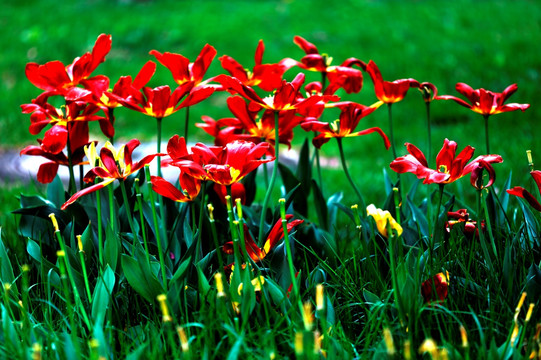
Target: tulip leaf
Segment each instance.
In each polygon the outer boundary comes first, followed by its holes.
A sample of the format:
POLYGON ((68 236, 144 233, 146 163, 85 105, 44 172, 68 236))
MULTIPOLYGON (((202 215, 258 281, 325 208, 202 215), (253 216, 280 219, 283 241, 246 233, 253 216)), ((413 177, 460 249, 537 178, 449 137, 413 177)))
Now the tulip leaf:
POLYGON ((117 233, 112 230, 111 226, 108 226, 106 232, 106 238, 104 244, 104 258, 105 264, 109 264, 109 265, 114 272, 116 272, 121 246, 120 243, 120 239, 117 233))
POLYGON ((57 174, 51 183, 47 186, 47 199, 51 201, 58 209, 63 205, 66 200, 65 189, 64 191, 64 186, 60 178, 57 174))
POLYGON ((315 208, 317 215, 320 227, 325 230, 329 229, 327 204, 325 199, 319 187, 316 182, 312 179, 312 187, 314 196, 315 208))
POLYGON ((2 239, 1 226, 0 228, 0 277, 3 283, 7 283, 11 284, 11 290, 18 296, 18 291, 15 282, 15 277, 13 271, 12 265, 2 239))
POLYGON ((109 265, 106 265, 106 268, 102 275, 98 278, 97 283, 92 296, 92 317, 95 326, 103 327, 103 321, 105 317, 105 314, 109 306, 110 299, 112 294, 115 283, 115 275, 113 271, 109 265), (99 319, 102 322, 98 322, 99 319))
POLYGON ((128 282, 136 292, 148 301, 148 302, 153 303, 158 295, 163 293, 164 290, 159 280, 152 273, 148 264, 144 261, 136 260, 125 254, 122 254, 120 259, 123 272, 128 282))
MULTIPOLYGON (((302 184, 289 168, 284 165, 280 163, 278 165, 282 180, 287 192, 290 192, 298 186, 302 189, 302 184)), ((293 206, 296 212, 297 212, 303 216, 306 216, 308 207, 307 200, 307 193, 300 191, 302 192, 296 192, 293 198, 293 206)))

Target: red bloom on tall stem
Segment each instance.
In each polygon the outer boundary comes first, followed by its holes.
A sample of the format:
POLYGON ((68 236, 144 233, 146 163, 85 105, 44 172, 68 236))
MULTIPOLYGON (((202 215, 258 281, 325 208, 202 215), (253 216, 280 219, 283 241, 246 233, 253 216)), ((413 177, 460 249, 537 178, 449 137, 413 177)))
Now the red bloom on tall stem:
POLYGON ((317 95, 305 98, 301 95, 300 91, 305 79, 305 75, 299 72, 292 82, 288 82, 283 80, 279 88, 272 95, 262 98, 250 87, 245 85, 237 79, 226 75, 220 75, 216 77, 216 81, 220 82, 226 90, 236 93, 250 101, 250 111, 257 111, 262 108, 270 110, 279 111, 296 110, 300 111, 304 108, 316 105, 323 97, 317 95))
POLYGON ((101 34, 97 39, 91 52, 86 53, 80 57, 76 58, 72 63, 66 66, 61 61, 52 61, 42 65, 35 63, 27 63, 25 71, 26 75, 30 82, 37 87, 49 93, 49 95, 64 95, 72 88, 76 86, 83 80, 87 79, 100 63, 104 61, 111 48, 112 40, 111 35, 101 34))
POLYGON ((430 169, 423 153, 416 147, 409 143, 405 143, 409 154, 398 158, 391 162, 390 166, 395 172, 400 173, 408 172, 413 173, 420 179, 424 179, 423 183, 428 184, 432 183, 445 184, 451 183, 468 174, 482 161, 487 164, 497 163, 501 163, 503 160, 500 155, 480 155, 469 163, 468 162, 474 154, 474 148, 468 145, 456 156, 457 145, 456 142, 445 139, 443 146, 436 158, 436 169, 430 169))
POLYGON ((126 99, 113 93, 108 94, 107 96, 117 101, 126 107, 152 117, 161 119, 170 115, 183 108, 194 105, 206 99, 213 93, 215 89, 210 87, 203 87, 193 88, 193 82, 188 82, 178 86, 172 93, 169 86, 160 86, 155 88, 143 87, 141 92, 132 92, 126 99))
POLYGON ((435 275, 432 278, 425 281, 421 284, 421 293, 424 299, 425 303, 430 303, 434 302, 439 303, 443 302, 447 298, 448 292, 448 284, 449 274, 447 271, 444 273, 442 272, 435 275))
POLYGON ((313 131, 319 133, 313 140, 313 143, 316 148, 322 148, 320 147, 332 138, 338 138, 359 136, 371 133, 376 132, 382 137, 386 148, 390 148, 390 143, 384 132, 378 127, 374 127, 360 131, 354 132, 361 119, 370 114, 378 108, 371 106, 365 106, 360 104, 349 102, 340 106, 341 110, 340 118, 331 123, 316 121, 306 121, 301 124, 301 127, 306 131, 313 131))
MULTIPOLYGON (((264 259, 267 255, 279 242, 284 236, 282 221, 281 219, 274 224, 266 239, 262 249, 255 243, 250 234, 248 227, 244 223, 245 244, 247 253, 254 262, 258 262, 264 259)), ((303 223, 303 220, 295 219, 297 220, 290 221, 294 216, 290 214, 286 215, 288 233, 295 227, 303 223)), ((227 254, 234 254, 233 242, 228 242, 223 245, 222 250, 227 254)))
POLYGON ((176 83, 180 86, 190 82, 196 87, 211 80, 203 81, 204 76, 217 53, 214 47, 208 44, 206 44, 194 62, 190 63, 189 59, 182 55, 168 52, 163 53, 163 54, 155 50, 150 51, 151 55, 155 56, 156 60, 166 67, 171 73, 176 83))
MULTIPOLYGON (((208 117, 204 117, 204 124, 199 123, 195 125, 201 128, 214 137, 216 145, 224 145, 228 142, 236 140, 243 140, 257 143, 265 141, 275 146, 275 125, 274 112, 270 110, 265 110, 261 116, 259 111, 250 111, 248 103, 241 96, 234 96, 227 99, 228 108, 235 117, 221 119, 216 121, 208 117)), ((302 122, 303 117, 295 115, 295 112, 289 111, 279 112, 279 142, 290 146, 293 136, 293 129, 302 122)))
POLYGON ((225 55, 219 58, 220 61, 223 68, 230 73, 230 75, 241 81, 244 85, 252 87, 257 86, 265 91, 271 91, 279 87, 282 81, 283 74, 290 68, 297 63, 291 59, 284 59, 277 63, 273 64, 262 64, 262 60, 265 48, 263 40, 260 40, 256 49, 254 58, 255 64, 251 72, 245 68, 230 56, 225 55))
MULTIPOLYGON (((30 145, 21 150, 20 155, 40 156, 50 161, 41 164, 38 169, 37 176, 38 181, 45 184, 52 182, 57 173, 60 166, 70 166, 70 161, 63 151, 64 146, 57 144, 65 144, 67 140, 59 140, 53 138, 59 136, 67 139, 67 129, 59 126, 51 128, 53 134, 58 130, 59 134, 46 136, 43 140, 52 141, 52 145, 39 139, 38 138, 39 146, 34 145, 30 145)), ((89 164, 84 160, 85 154, 84 147, 89 145, 88 124, 83 122, 79 122, 70 127, 70 138, 71 166, 89 164)))
POLYGON ((399 102, 405 97, 410 87, 419 87, 419 82, 411 78, 407 79, 401 79, 393 81, 384 81, 381 72, 375 63, 371 59, 366 67, 366 70, 372 78, 374 85, 376 96, 381 102, 388 104, 399 102))
POLYGON ((241 141, 234 141, 222 147, 213 146, 209 147, 201 143, 197 144, 191 148, 194 162, 202 167, 206 173, 207 178, 218 184, 227 186, 239 181, 263 163, 272 161, 274 160, 268 143, 264 143, 255 144, 251 142, 241 141), (263 159, 266 154, 267 157, 263 159))
POLYGON ((509 86, 501 93, 497 93, 483 89, 477 89, 475 90, 465 83, 456 83, 456 91, 465 96, 469 101, 469 103, 462 99, 451 95, 446 95, 438 96, 437 99, 448 100, 453 100, 459 104, 475 112, 485 116, 499 114, 499 113, 520 110, 524 111, 529 108, 530 104, 522 104, 514 103, 504 104, 512 94, 516 92, 518 88, 517 84, 513 84, 509 86))
MULTIPOLYGON (((118 151, 108 142, 100 151, 100 156, 97 160, 99 165, 91 169, 85 176, 83 180, 87 183, 93 183, 97 177, 103 181, 83 189, 76 193, 61 206, 62 211, 82 196, 89 194, 105 187, 116 180, 122 181, 132 174, 138 171, 146 165, 150 163, 155 157, 164 154, 155 154, 147 155, 137 162, 132 162, 132 153, 134 149, 140 145, 140 141, 135 138, 123 146, 118 151)), ((90 155, 93 157, 96 155, 90 155)))
POLYGON ((297 65, 301 68, 322 73, 329 81, 329 86, 325 89, 325 93, 334 93, 338 88, 342 88, 348 93, 357 93, 362 89, 363 81, 363 76, 362 71, 352 66, 357 66, 362 69, 366 69, 366 64, 360 60, 355 58, 349 58, 338 66, 331 66, 332 58, 325 54, 320 54, 316 46, 299 36, 294 36, 294 43, 300 47, 306 54, 297 65))
MULTIPOLYGON (((511 189, 507 189, 507 193, 523 198, 535 209, 538 211, 541 211, 541 203, 528 191, 522 187, 516 186, 511 189)), ((537 170, 530 171, 530 173, 534 180, 541 195, 541 171, 537 170)))

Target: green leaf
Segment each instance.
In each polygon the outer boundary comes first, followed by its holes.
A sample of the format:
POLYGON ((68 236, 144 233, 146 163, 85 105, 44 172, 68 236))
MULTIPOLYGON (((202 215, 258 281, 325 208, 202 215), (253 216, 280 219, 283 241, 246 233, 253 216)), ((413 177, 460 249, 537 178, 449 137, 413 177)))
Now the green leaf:
MULTIPOLYGON (((302 184, 288 167, 280 163, 279 162, 278 166, 282 180, 287 192, 290 192, 298 186, 302 186, 302 184)), ((293 198, 293 204, 295 211, 304 216, 306 216, 307 212, 307 195, 303 193, 296 192, 293 198)))
POLYGON ((92 318, 94 322, 94 326, 103 327, 103 321, 105 317, 109 304, 112 292, 115 285, 115 275, 113 271, 109 265, 106 265, 105 270, 102 275, 98 278, 97 283, 92 296, 92 318))
POLYGON ((64 191, 64 186, 60 178, 57 174, 51 183, 47 187, 47 199, 53 203, 58 209, 63 205, 66 200, 65 189, 64 191))
POLYGON ((144 261, 139 261, 130 257, 130 256, 123 254, 121 256, 121 263, 122 269, 127 280, 130 285, 135 291, 149 302, 151 303, 155 302, 158 295, 164 293, 164 290, 160 282, 157 277, 153 275, 148 264, 144 261))
POLYGON ((316 182, 312 179, 312 187, 314 196, 315 208, 317 215, 320 227, 325 230, 329 229, 327 204, 325 199, 320 189, 316 182))
POLYGON ((210 289, 210 285, 206 277, 203 272, 199 266, 196 266, 198 276, 199 292, 203 298, 207 295, 210 289))
POLYGON ((11 291, 15 293, 18 296, 19 293, 15 282, 15 278, 12 266, 2 239, 2 231, 1 233, 2 228, 0 226, 0 278, 2 281, 2 283, 9 283, 11 286, 11 291))
POLYGON ((104 251, 103 257, 105 264, 108 264, 115 273, 116 271, 119 257, 121 250, 121 246, 120 239, 117 233, 112 230, 111 226, 108 226, 106 230, 106 238, 104 242, 104 247, 103 251, 104 251))

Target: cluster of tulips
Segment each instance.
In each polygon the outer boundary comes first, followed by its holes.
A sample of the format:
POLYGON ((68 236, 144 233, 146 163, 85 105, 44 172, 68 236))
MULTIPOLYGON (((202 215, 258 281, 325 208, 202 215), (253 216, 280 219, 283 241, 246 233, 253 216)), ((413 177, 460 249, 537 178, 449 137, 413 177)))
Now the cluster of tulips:
MULTIPOLYGON (((22 105, 22 112, 30 115, 30 132, 36 136, 46 129, 38 145, 25 147, 20 154, 45 157, 48 161, 40 166, 36 179, 43 183, 50 183, 56 176, 59 166, 68 166, 70 178, 67 199, 61 208, 69 211, 70 206, 80 198, 108 186, 117 180, 125 194, 124 181, 155 159, 159 158, 157 175, 149 176, 154 192, 178 203, 198 201, 205 205, 205 191, 209 183, 225 204, 227 195, 245 205, 247 194, 242 180, 260 166, 273 162, 278 165, 280 145, 291 147, 294 129, 299 126, 305 131, 315 133, 312 141, 315 153, 333 137, 337 141, 345 174, 357 196, 364 215, 375 219, 380 235, 388 238, 389 227, 398 237, 401 232, 400 224, 386 212, 365 205, 361 194, 348 170, 341 139, 375 133, 381 137, 386 148, 391 148, 395 159, 389 167, 397 173, 412 173, 425 184, 438 183, 442 192, 445 185, 470 174, 472 186, 479 190, 489 188, 495 179, 494 163, 502 162, 502 157, 489 152, 488 117, 499 113, 527 109, 529 104, 505 103, 517 89, 516 83, 498 93, 458 83, 455 88, 465 99, 449 95, 438 95, 436 85, 411 79, 384 81, 377 65, 371 60, 367 63, 355 58, 349 58, 340 65, 332 65, 332 58, 319 52, 317 46, 296 35, 293 40, 305 54, 300 60, 286 58, 276 63, 263 63, 264 43, 260 40, 255 52, 255 64, 250 71, 227 54, 218 58, 226 73, 206 78, 206 72, 217 54, 216 49, 207 43, 193 62, 179 54, 153 50, 149 53, 171 72, 177 88, 165 85, 152 88, 146 86, 156 71, 156 62, 148 61, 135 77, 122 75, 114 85, 106 75, 93 75, 112 47, 112 36, 103 34, 98 37, 92 50, 66 65, 59 61, 26 64, 26 75, 30 82, 43 92, 29 104, 22 105), (468 145, 457 154, 457 142, 445 139, 442 149, 437 155, 435 168, 430 167, 431 157, 412 144, 406 143, 407 155, 397 157, 392 130, 391 106, 402 100, 411 88, 419 89, 427 106, 428 124, 430 124, 430 104, 436 100, 451 100, 481 115, 485 120, 487 154, 473 158, 474 148, 468 145), (137 161, 132 160, 132 153, 140 143, 136 138, 117 149, 112 145, 115 134, 115 109, 121 107, 136 111, 157 119, 157 151, 137 161), (206 116, 196 125, 214 138, 214 145, 210 146, 201 143, 188 147, 189 109, 217 92, 228 92, 227 106, 232 115, 218 120, 206 116), (165 153, 161 148, 161 120, 185 108, 186 116, 183 136, 175 135, 170 138, 165 153), (377 102, 368 106, 350 101, 341 101, 340 93, 354 94, 361 91, 366 72, 373 81, 377 102), (360 130, 359 121, 382 106, 387 104, 389 117, 389 138, 379 126, 360 130), (97 142, 89 139, 89 122, 97 122, 104 135, 110 139, 98 152, 97 142), (75 185, 74 166, 90 164, 91 169, 84 177, 85 185, 75 185), (163 178, 161 170, 165 165, 179 168, 178 182, 173 184, 163 178), (329 107, 339 110, 338 120, 330 122, 321 121, 322 115, 329 107), (321 73, 321 81, 306 83, 303 70, 321 73), (284 79, 285 74, 296 69, 302 70, 290 82, 284 79), (64 103, 59 109, 49 102, 60 97, 64 103), (488 182, 484 181, 484 171, 488 174, 488 182)), ((244 250, 252 261, 259 262, 291 230, 302 223, 301 219, 293 220, 294 214, 287 214, 285 229, 280 222, 267 224, 267 214, 276 180, 278 166, 273 166, 271 177, 265 179, 267 191, 261 206, 259 237, 255 240, 247 236, 244 250), (267 227, 272 227, 272 235, 264 236, 267 227)), ((440 301, 447 296, 447 275, 440 273, 422 285, 423 294, 428 301, 434 297, 431 290, 436 289, 440 301)), ((449 213, 448 229, 457 223, 466 223, 465 231, 475 235, 479 228, 464 210, 449 213)), ((514 187, 508 193, 525 198, 536 210, 541 210, 541 206, 534 196, 521 187, 514 187)), ((232 243, 216 244, 226 253, 232 254, 235 250, 232 243)), ((541 186, 541 171, 531 171, 537 185, 541 186)), ((133 235, 139 231, 131 222, 133 235)))

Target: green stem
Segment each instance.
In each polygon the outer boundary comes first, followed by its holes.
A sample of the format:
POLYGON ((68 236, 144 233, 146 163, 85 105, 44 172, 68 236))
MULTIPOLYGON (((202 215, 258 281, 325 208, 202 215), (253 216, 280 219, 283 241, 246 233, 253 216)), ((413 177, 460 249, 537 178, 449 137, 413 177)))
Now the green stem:
POLYGON ((188 138, 189 122, 190 107, 186 107, 185 119, 184 136, 187 145, 188 142, 188 138))
POLYGON ((342 138, 338 137, 336 139, 338 143, 338 145, 340 156, 341 161, 344 173, 349 181, 357 196, 359 201, 359 205, 362 209, 366 209, 366 205, 362 196, 359 190, 355 184, 348 170, 344 152, 342 144, 342 138))
MULTIPOLYGON (((98 237, 98 256, 100 268, 100 270, 103 270, 103 236, 102 222, 101 205, 101 196, 100 191, 102 190, 98 190, 97 192, 96 190, 97 210, 97 215, 98 237)), ((96 178, 96 184, 98 180, 96 178)))
POLYGON ((150 255, 149 251, 147 238, 146 233, 146 229, 144 219, 144 217, 142 199, 142 195, 140 191, 139 183, 139 179, 137 177, 135 180, 135 189, 137 201, 139 209, 140 221, 140 226, 142 234, 147 262, 150 266, 150 255))
MULTIPOLYGON (((261 210, 260 227, 259 225, 258 241, 262 241, 264 232, 265 218, 267 207, 270 200, 276 179, 278 169, 279 159, 279 141, 275 141, 275 157, 273 169, 269 185, 266 192, 263 202, 261 210)), ((279 112, 275 110, 275 139, 279 139, 279 112)))
POLYGON ((396 159, 397 157, 396 149, 395 145, 393 129, 392 114, 392 103, 389 103, 387 104, 388 110, 389 130, 391 146, 393 155, 393 159, 396 159))
POLYGON ((488 123, 489 115, 483 115, 485 124, 485 133, 486 147, 486 151, 487 155, 490 154, 489 145, 489 132, 488 123))
POLYGON ((70 122, 67 122, 67 145, 66 143, 68 161, 69 177, 68 193, 71 195, 75 194, 76 189, 75 178, 74 174, 73 163, 70 138, 70 122))
POLYGON ((113 187, 111 186, 107 186, 109 198, 109 219, 111 228, 114 230, 116 229, 115 223, 114 208, 114 196, 113 187))
POLYGON ((155 203, 153 194, 153 190, 151 190, 150 172, 148 164, 145 167, 145 173, 147 180, 147 184, 149 187, 149 198, 152 211, 153 222, 155 227, 155 233, 158 250, 158 253, 161 270, 162 278, 162 285, 167 292, 167 283, 165 267, 164 255, 162 249, 161 239, 160 232, 160 228, 155 207, 155 203))
POLYGON ((285 199, 279 199, 280 206, 281 222, 282 222, 284 237, 284 242, 286 250, 286 254, 288 265, 288 267, 292 283, 292 289, 294 298, 298 303, 299 309, 302 315, 303 310, 303 306, 300 299, 299 294, 299 290, 296 279, 292 251, 287 229, 287 224, 285 204, 285 199))
POLYGON ((136 233, 132 217, 132 212, 129 203, 125 186, 124 180, 120 180, 120 185, 124 204, 130 228, 134 237, 134 243, 137 238, 137 233, 136 233))
POLYGON ((400 294, 396 271, 397 264, 395 262, 395 253, 394 249, 395 245, 394 239, 396 238, 398 241, 398 236, 394 237, 394 233, 388 221, 386 227, 387 228, 388 240, 388 244, 390 263, 391 276, 391 280, 393 288, 393 293, 397 307, 399 315, 400 323, 403 327, 406 324, 403 307, 400 294))
POLYGON ((202 181, 201 185, 200 198, 200 207, 198 223, 198 235, 196 247, 196 256, 195 261, 198 262, 202 257, 202 241, 201 243, 203 226, 202 227, 204 211, 205 198, 206 186, 206 182, 202 181))
POLYGON ((428 142, 427 161, 429 165, 431 162, 431 147, 432 149, 431 140, 431 125, 430 106, 430 102, 428 101, 429 102, 425 102, 426 106, 427 124, 427 132, 428 142))
POLYGON ((213 213, 214 207, 210 204, 208 204, 209 215, 209 219, 211 228, 211 231, 216 250, 216 252, 218 259, 218 264, 219 270, 222 275, 224 275, 224 271, 223 267, 224 267, 223 259, 218 239, 217 233, 214 216, 213 213))

